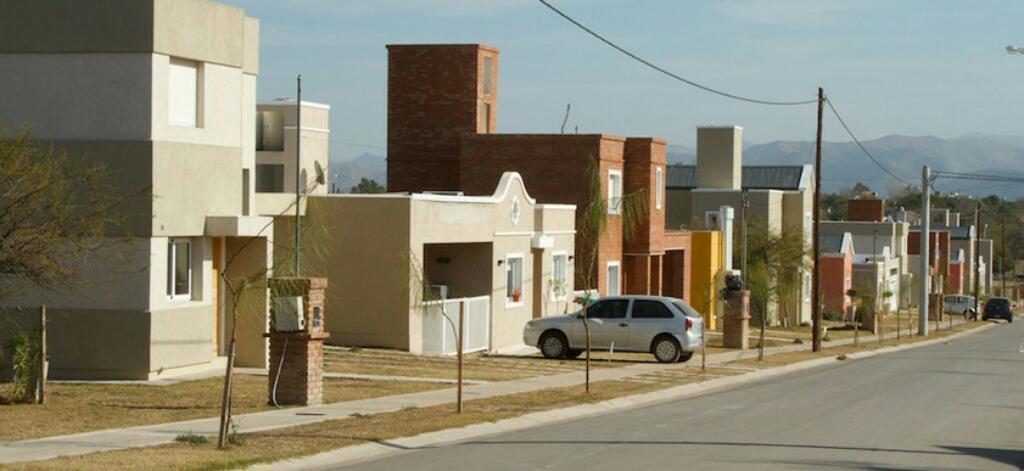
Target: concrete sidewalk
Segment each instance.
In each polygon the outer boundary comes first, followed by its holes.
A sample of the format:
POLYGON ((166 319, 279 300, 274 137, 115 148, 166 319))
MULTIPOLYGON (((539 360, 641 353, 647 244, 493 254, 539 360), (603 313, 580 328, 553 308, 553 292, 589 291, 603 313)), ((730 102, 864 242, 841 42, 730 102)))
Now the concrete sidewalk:
MULTIPOLYGON (((172 443, 177 436, 190 433, 216 436, 219 426, 219 418, 210 418, 178 422, 107 430, 5 443, 0 444, 0 464, 48 459, 57 457, 172 443)), ((344 419, 356 414, 369 415, 396 411, 411 407, 421 408, 455 403, 455 388, 437 390, 315 406, 292 408, 238 415, 233 419, 241 434, 310 424, 330 420, 344 419)), ((469 400, 480 399, 584 384, 584 372, 575 371, 556 375, 534 377, 518 380, 468 385, 464 387, 464 399, 469 400)), ((640 363, 624 367, 593 369, 590 374, 592 381, 619 380, 661 371, 699 367, 700 359, 699 354, 685 364, 640 363)), ((758 356, 756 349, 707 355, 706 362, 709 366, 758 356)), ((810 344, 794 344, 788 346, 765 348, 766 355, 809 350, 810 344)), ((825 348, 852 344, 854 339, 843 339, 824 343, 825 348)), ((873 335, 859 339, 865 343, 878 340, 873 335)))

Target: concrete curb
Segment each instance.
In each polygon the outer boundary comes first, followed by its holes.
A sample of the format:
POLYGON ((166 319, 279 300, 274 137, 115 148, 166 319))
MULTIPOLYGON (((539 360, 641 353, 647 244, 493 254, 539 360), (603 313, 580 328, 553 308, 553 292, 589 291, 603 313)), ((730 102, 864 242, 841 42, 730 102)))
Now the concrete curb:
MULTIPOLYGON (((795 372, 837 363, 836 357, 830 356, 757 371, 750 373, 677 386, 657 391, 612 399, 605 401, 528 414, 495 422, 481 423, 459 428, 435 431, 413 436, 346 447, 306 457, 252 466, 249 470, 301 470, 329 468, 382 458, 388 455, 423 448, 428 448, 569 420, 573 420, 632 409, 707 394, 751 382, 773 378, 795 372)), ((944 337, 847 355, 848 360, 866 359, 874 356, 933 345, 994 328, 995 323, 944 337)))

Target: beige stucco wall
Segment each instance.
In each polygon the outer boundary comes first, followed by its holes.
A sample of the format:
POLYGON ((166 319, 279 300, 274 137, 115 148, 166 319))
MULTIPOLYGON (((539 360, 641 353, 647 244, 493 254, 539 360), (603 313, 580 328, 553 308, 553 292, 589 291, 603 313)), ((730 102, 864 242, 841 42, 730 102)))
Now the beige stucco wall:
POLYGON ((665 225, 665 230, 677 230, 683 227, 690 227, 692 223, 692 190, 666 188, 666 202, 665 225))
MULTIPOLYGON (((212 319, 209 308, 204 306, 190 306, 184 308, 154 312, 95 309, 66 309, 47 307, 48 355, 50 359, 50 379, 150 379, 164 370, 208 362, 214 358, 212 346, 212 319)), ((27 332, 37 332, 39 326, 37 308, 26 308, 21 313, 11 308, 4 308, 0 325, 0 340, 6 344, 13 336, 27 332)))
POLYGON ((215 356, 214 341, 213 304, 199 304, 159 310, 150 313, 149 338, 149 369, 153 371, 210 362, 215 356))
MULTIPOLYGON (((329 106, 312 103, 303 100, 302 115, 302 152, 301 171, 306 173, 301 186, 305 189, 310 187, 316 175, 315 166, 318 162, 325 173, 325 177, 329 177, 329 106)), ((283 193, 295 193, 296 116, 296 107, 294 102, 281 102, 262 103, 257 106, 258 111, 272 111, 281 113, 283 117, 284 151, 257 151, 256 156, 257 164, 278 164, 284 166, 283 193)), ((329 189, 326 184, 311 189, 309 194, 320 195, 327 194, 329 189)))
POLYGON ((245 89, 241 69, 210 63, 202 63, 198 79, 201 90, 201 98, 197 104, 198 120, 196 127, 179 126, 168 124, 168 85, 170 56, 155 53, 152 57, 152 139, 156 140, 229 147, 241 147, 243 118, 251 112, 251 107, 245 114, 242 107, 245 89))
POLYGON ((157 141, 153 143, 153 172, 154 176, 152 188, 153 206, 152 234, 157 236, 172 235, 201 235, 205 233, 206 215, 240 215, 242 203, 241 149, 237 147, 225 147, 157 141))
MULTIPOLYGON (((128 197, 117 209, 126 222, 109 230, 111 235, 136 237, 126 244, 112 244, 124 258, 110 257, 113 268, 102 263, 81 263, 75 276, 95 286, 83 292, 50 293, 34 291, 8 303, 47 304, 51 309, 51 348, 57 373, 83 377, 143 378, 154 371, 205 362, 214 357, 214 306, 211 240, 204 236, 207 216, 241 216, 244 202, 243 169, 248 168, 253 179, 256 79, 259 63, 259 25, 239 8, 204 0, 1 0, 0 10, 18 14, 0 15, 0 69, 18 72, 0 75, 0 127, 32 126, 36 138, 53 141, 57 150, 65 150, 74 161, 100 161, 116 173, 109 178, 114 193, 128 197), (200 118, 196 128, 171 126, 167 124, 168 66, 171 56, 200 62, 200 118), (192 298, 181 302, 167 299, 167 237, 187 237, 193 242, 192 298)), ((265 365, 266 295, 256 292, 245 300, 253 313, 250 325, 240 324, 239 364, 265 365)), ((270 246, 264 240, 249 247, 239 270, 248 264, 265 269, 270 246)))
POLYGON ((696 178, 697 187, 703 189, 741 190, 742 180, 742 128, 734 126, 725 127, 697 127, 697 157, 696 178))
MULTIPOLYGON (((438 274, 428 282, 449 284, 450 297, 491 295, 491 350, 520 344, 523 325, 534 316, 535 257, 550 265, 550 251, 558 250, 573 254, 574 207, 554 207, 535 211, 520 183, 513 179, 503 199, 493 201, 486 197, 464 198, 415 195, 333 195, 310 197, 305 221, 320 225, 330 234, 326 259, 330 262, 309 270, 328 278, 327 309, 327 328, 331 333, 330 344, 378 346, 421 352, 423 348, 422 328, 424 270, 438 274), (523 254, 523 289, 521 306, 505 303, 506 279, 505 261, 510 254, 523 254), (549 227, 553 228, 553 248, 531 249, 533 237, 549 227), (513 222, 512 200, 517 200, 520 209, 517 222, 513 222), (445 264, 438 264, 436 259, 442 256, 451 259, 445 264)), ((280 238, 291 228, 283 224, 275 224, 280 238)), ((550 275, 550 267, 540 271, 542 277, 550 275)))
MULTIPOLYGON (((150 136, 152 55, 143 53, 125 54, 94 53, 90 54, 0 54, 0 90, 0 127, 5 127, 12 132, 23 126, 31 128, 35 137, 45 139, 77 140, 81 139, 144 140, 150 136)), ((0 50, 6 46, 7 35, 0 31, 0 50)), ((0 15, 4 18, 15 18, 19 15, 0 15)))
MULTIPOLYGON (((331 196, 309 198, 306 221, 321 228, 330 237, 321 241, 308 240, 307 245, 315 243, 326 244, 322 252, 326 260, 313 260, 315 254, 308 254, 303 260, 309 274, 328 277, 325 307, 325 328, 332 336, 327 342, 338 345, 357 345, 409 349, 409 298, 412 284, 408 267, 413 260, 422 267, 422 259, 413 259, 409 249, 409 200, 398 198, 364 198, 331 196)), ((275 223, 275 230, 283 244, 290 244, 292 225, 275 223)))
MULTIPOLYGON (((258 285, 242 292, 238 299, 238 324, 236 348, 236 366, 262 368, 267 367, 268 343, 262 334, 269 331, 269 312, 267 291, 266 287, 258 285)), ((226 276, 237 284, 238 280, 266 273, 274 264, 267 259, 268 254, 273 255, 273 238, 227 238, 225 242, 225 259, 232 260, 225 268, 226 276)), ((229 337, 233 324, 232 313, 234 305, 233 298, 229 292, 225 292, 225 320, 224 327, 229 337)))
POLYGON ((258 21, 245 17, 243 9, 207 0, 3 0, 2 10, 19 14, 0 15, 0 52, 73 53, 110 52, 118 53, 155 52, 239 67, 246 65, 254 74, 258 69, 258 60, 252 60, 254 45, 258 45, 258 21))
POLYGON ((490 275, 492 270, 491 257, 494 248, 490 242, 466 244, 451 244, 445 243, 424 245, 423 265, 424 281, 430 285, 444 285, 449 287, 448 298, 455 298, 485 296, 491 294, 492 281, 490 275))

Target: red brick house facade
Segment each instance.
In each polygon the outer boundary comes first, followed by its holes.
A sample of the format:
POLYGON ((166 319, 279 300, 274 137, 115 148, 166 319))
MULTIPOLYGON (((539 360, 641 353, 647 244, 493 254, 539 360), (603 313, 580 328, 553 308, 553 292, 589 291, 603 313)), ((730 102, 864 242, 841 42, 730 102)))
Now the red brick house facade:
MULTIPOLYGON (((603 134, 495 134, 498 87, 498 50, 487 45, 388 45, 388 191, 461 191, 468 195, 490 194, 504 171, 518 171, 529 186, 531 194, 541 203, 577 205, 578 219, 589 202, 588 170, 596 162, 602 186, 602 196, 607 202, 610 182, 615 178, 624 194, 644 191, 648 201, 648 216, 630 237, 623 235, 622 214, 608 214, 606 231, 598 242, 597 290, 602 294, 608 294, 608 267, 618 265, 620 292, 631 294, 661 294, 689 298, 690 233, 664 230, 665 140, 646 137, 626 138, 603 134)), ((577 233, 576 261, 588 250, 577 233)), ((586 277, 577 272, 577 288, 582 288, 586 277)))

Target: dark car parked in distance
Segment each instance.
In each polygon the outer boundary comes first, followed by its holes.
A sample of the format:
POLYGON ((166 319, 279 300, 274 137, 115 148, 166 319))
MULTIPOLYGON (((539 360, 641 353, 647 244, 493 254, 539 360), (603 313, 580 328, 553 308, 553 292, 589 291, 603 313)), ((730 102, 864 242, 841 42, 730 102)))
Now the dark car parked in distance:
POLYGON ((1003 319, 1009 322, 1012 322, 1014 317, 1012 302, 1007 298, 1003 297, 991 297, 985 304, 983 309, 982 320, 995 319, 1003 319))

